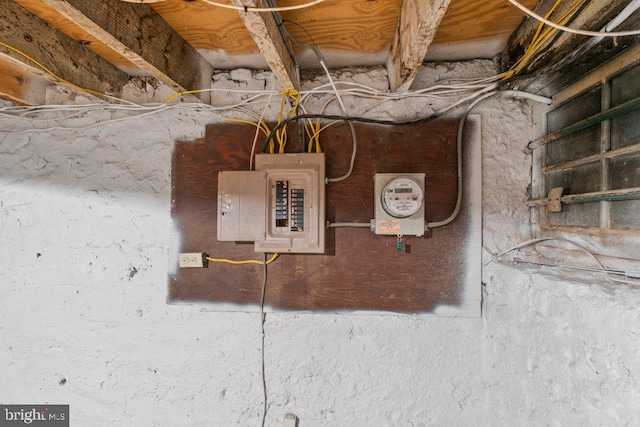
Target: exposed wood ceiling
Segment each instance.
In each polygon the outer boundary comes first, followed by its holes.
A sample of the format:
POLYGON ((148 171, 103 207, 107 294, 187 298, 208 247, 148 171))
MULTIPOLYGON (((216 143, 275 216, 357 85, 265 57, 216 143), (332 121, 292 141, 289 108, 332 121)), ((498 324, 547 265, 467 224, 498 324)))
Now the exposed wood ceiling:
MULTIPOLYGON (((324 54, 331 66, 384 64, 397 26, 403 0, 330 0, 306 9, 281 13, 284 20, 294 22, 304 27, 324 54)), ((174 29, 218 68, 234 68, 240 66, 265 66, 256 46, 244 27, 238 12, 214 7, 198 1, 167 0, 151 5, 174 29)), ((470 48, 455 59, 473 59, 479 56, 489 58, 499 53, 506 45, 508 38, 523 21, 524 15, 505 0, 451 0, 442 21, 438 27, 432 47, 440 49, 472 43, 477 49, 470 48), (478 52, 477 46, 487 43, 493 46, 491 51, 478 52)), ((309 43, 309 38, 301 28, 294 24, 284 22, 287 29, 299 40, 309 43)), ((522 2, 531 8, 537 4, 537 0, 529 0, 522 2)), ((306 49, 294 46, 297 55, 306 49)), ((304 61, 315 67, 315 59, 304 61)), ((423 0, 418 3, 428 4, 434 1, 423 0)), ((292 4, 282 0, 281 4, 292 4)))
MULTIPOLYGON (((78 44, 106 62, 98 67, 114 66, 128 75, 146 75, 155 77, 179 91, 205 88, 213 69, 248 68, 272 68, 282 86, 295 86, 294 63, 272 13, 246 13, 217 7, 198 0, 110 0, 0 0, 0 13, 4 7, 5 18, 16 3, 69 37, 61 44, 78 44)), ((390 86, 394 89, 407 88, 421 63, 425 58, 439 60, 452 60, 493 57, 504 49, 510 36, 523 21, 524 15, 505 0, 328 0, 301 10, 281 12, 285 28, 300 41, 317 45, 322 52, 329 67, 372 65, 386 65, 390 75, 390 86)), ((32 69, 22 79, 38 78, 35 66, 0 45, 0 69, 10 69, 20 61, 32 69)), ((62 53, 41 55, 43 63, 67 80, 75 79, 75 73, 64 70, 62 53)), ((25 49, 43 53, 39 33, 31 34, 36 24, 21 22, 19 29, 8 27, 8 31, 35 38, 25 49)), ((309 49, 293 45, 294 58, 302 68, 317 68, 317 60, 309 49)), ((240 5, 267 7, 268 0, 219 0, 240 5)), ((299 4, 304 0, 280 0, 279 5, 299 4)), ((537 0, 522 0, 527 7, 535 7, 537 0)), ((5 93, 17 88, 0 88, 5 93)), ((62 41, 64 36, 48 35, 62 41)), ((64 53, 76 57, 78 53, 64 53)))

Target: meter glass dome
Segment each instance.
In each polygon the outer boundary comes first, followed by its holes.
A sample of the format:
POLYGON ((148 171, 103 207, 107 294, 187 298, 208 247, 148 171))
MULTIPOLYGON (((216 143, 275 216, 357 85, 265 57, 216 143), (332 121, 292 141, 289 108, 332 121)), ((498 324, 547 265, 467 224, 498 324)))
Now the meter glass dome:
POLYGON ((392 180, 384 187, 381 195, 382 205, 385 211, 390 215, 397 218, 405 218, 417 213, 422 205, 424 197, 421 185, 414 179, 407 177, 397 177, 392 180))

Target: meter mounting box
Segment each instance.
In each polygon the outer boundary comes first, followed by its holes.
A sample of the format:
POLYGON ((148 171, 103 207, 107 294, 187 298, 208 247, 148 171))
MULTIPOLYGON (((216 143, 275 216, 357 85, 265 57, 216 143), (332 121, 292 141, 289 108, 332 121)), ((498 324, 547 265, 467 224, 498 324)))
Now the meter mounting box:
POLYGON ((425 231, 425 210, 424 191, 425 173, 381 173, 374 176, 375 213, 374 224, 376 234, 386 235, 423 236, 425 231))

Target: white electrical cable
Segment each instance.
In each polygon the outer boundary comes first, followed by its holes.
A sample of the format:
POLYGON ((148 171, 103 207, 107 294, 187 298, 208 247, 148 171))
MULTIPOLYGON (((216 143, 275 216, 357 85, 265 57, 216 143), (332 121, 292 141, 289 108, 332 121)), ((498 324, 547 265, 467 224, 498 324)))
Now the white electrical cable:
POLYGON ((250 7, 240 6, 222 3, 210 0, 201 0, 204 2, 211 5, 223 8, 235 10, 243 12, 278 12, 296 10, 310 7, 323 2, 327 0, 316 0, 306 3, 298 5, 278 7, 268 7, 264 8, 260 7, 250 7))
POLYGON ((157 104, 133 107, 113 104, 95 104, 91 107, 85 109, 86 105, 51 105, 36 107, 17 107, 13 106, 0 108, 0 116, 16 118, 31 122, 59 121, 61 117, 45 118, 26 117, 26 115, 35 113, 42 114, 54 113, 63 111, 74 112, 70 117, 85 113, 110 111, 119 112, 136 113, 129 116, 99 121, 85 126, 77 126, 31 127, 18 131, 0 130, 0 134, 18 134, 44 132, 55 130, 83 130, 158 113, 170 110, 188 110, 198 112, 206 112, 222 118, 234 115, 230 113, 238 112, 255 119, 259 119, 259 115, 252 111, 242 107, 243 103, 239 103, 232 106, 215 107, 205 104, 179 103, 181 104, 157 104), (225 117, 218 113, 225 112, 225 117))
MULTIPOLYGON (((352 153, 349 168, 346 174, 336 178, 326 178, 327 183, 333 183, 342 181, 346 179, 350 176, 352 172, 354 167, 357 150, 357 138, 354 125, 350 120, 348 123, 351 132, 353 144, 352 149, 352 153)), ((328 69, 323 59, 320 59, 320 63, 325 72, 334 91, 339 104, 345 116, 348 116, 348 112, 346 107, 342 100, 339 92, 328 69)))
POLYGON ((451 215, 444 220, 435 222, 426 222, 426 228, 435 228, 444 226, 450 224, 458 215, 462 205, 463 187, 462 156, 462 147, 464 128, 467 118, 472 109, 479 103, 488 98, 495 95, 502 95, 527 98, 538 102, 545 103, 548 105, 552 103, 552 99, 538 95, 532 94, 526 92, 514 90, 496 91, 483 94, 472 102, 466 109, 459 122, 457 136, 457 167, 458 189, 455 208, 451 215))
POLYGON ((356 228, 371 228, 371 224, 369 223, 346 222, 340 222, 332 223, 328 222, 326 225, 327 228, 351 227, 356 228))
MULTIPOLYGON (((596 272, 600 273, 607 272, 613 274, 624 276, 632 278, 640 279, 640 270, 620 270, 612 269, 608 268, 603 270, 604 269, 593 267, 585 267, 570 265, 556 263, 540 262, 525 260, 517 259, 513 259, 508 262, 527 264, 534 265, 545 266, 569 269, 573 269, 583 271, 596 272)), ((640 282, 637 284, 640 285, 640 282)))
POLYGON ((603 28, 607 32, 614 30, 621 24, 629 18, 636 10, 640 9, 640 0, 634 0, 627 5, 624 9, 603 28))
POLYGON ((249 171, 253 170, 253 164, 256 146, 259 134, 261 129, 260 125, 266 112, 269 108, 272 97, 273 91, 275 88, 276 83, 276 79, 274 77, 271 90, 264 109, 261 114, 258 120, 258 126, 256 127, 256 131, 254 137, 250 154, 250 164, 249 171))
MULTIPOLYGON (((306 47, 312 50, 316 56, 328 79, 330 85, 334 92, 342 111, 345 116, 349 115, 346 107, 342 100, 340 92, 337 88, 320 50, 314 45, 310 45, 299 41, 283 26, 284 33, 290 37, 296 44, 306 47)), ((351 121, 347 122, 351 132, 353 144, 352 153, 348 170, 346 174, 336 178, 326 178, 326 183, 333 183, 342 181, 348 178, 351 174, 354 167, 357 150, 357 137, 354 125, 351 121)), ((325 104, 325 109, 326 107, 328 104, 325 104)))
POLYGON ((499 85, 498 83, 493 83, 478 91, 468 96, 461 99, 446 107, 435 112, 433 116, 437 117, 454 108, 466 102, 471 100, 484 93, 495 90, 499 85))
POLYGON ((528 246, 534 245, 541 242, 548 241, 558 241, 567 243, 579 249, 590 257, 598 266, 597 270, 606 275, 608 279, 614 282, 628 284, 638 286, 640 282, 618 279, 611 276, 611 273, 615 274, 624 275, 631 278, 638 278, 640 272, 636 270, 629 270, 622 272, 619 270, 614 272, 607 269, 597 257, 597 256, 585 247, 571 240, 559 237, 548 237, 529 240, 512 247, 497 254, 493 255, 491 259, 483 264, 484 267, 506 254, 515 250, 528 246))
MULTIPOLYGON (((140 113, 157 113, 167 109, 167 104, 122 104, 94 103, 79 105, 46 105, 34 107, 10 106, 0 108, 0 115, 9 117, 26 119, 32 123, 47 122, 71 118, 94 111, 126 112, 138 117, 140 113), (63 112, 68 112, 68 116, 59 116, 63 112)), ((388 93, 361 84, 350 82, 332 82, 342 98, 346 96, 362 97, 372 99, 377 103, 389 101, 398 101, 414 97, 443 98, 439 95, 456 95, 471 91, 477 95, 475 88, 482 87, 481 83, 495 79, 493 77, 486 79, 477 79, 460 85, 452 84, 440 84, 419 90, 399 93, 388 93), (338 84, 342 87, 347 89, 338 89, 338 84)), ((192 110, 210 112, 225 112, 234 116, 236 111, 242 115, 258 119, 258 114, 246 108, 258 103, 262 97, 269 94, 273 95, 273 91, 258 90, 223 89, 215 88, 210 91, 222 91, 234 93, 245 93, 253 95, 234 104, 219 106, 197 103, 170 103, 171 109, 192 110)), ((310 96, 328 94, 336 94, 330 82, 308 91, 302 91, 301 103, 310 96), (324 91, 323 87, 332 87, 324 91)), ((48 127, 42 128, 35 126, 21 133, 48 131, 53 129, 48 127)), ((365 111, 373 108, 376 104, 362 107, 359 111, 365 111)), ((103 125, 111 123, 111 119, 99 122, 103 125)), ((120 122, 127 118, 112 119, 120 122)), ((64 129, 74 129, 73 127, 64 127, 64 129)), ((76 127, 75 129, 83 129, 87 127, 76 127)), ((93 127, 100 125, 96 123, 93 127)))
POLYGON ((49 132, 55 130, 86 130, 113 123, 134 119, 159 113, 171 109, 168 106, 163 108, 136 115, 102 121, 94 123, 90 125, 75 127, 70 127, 56 126, 44 128, 31 128, 18 131, 9 131, 1 130, 0 134, 11 134, 9 135, 23 134, 35 132, 49 132))
POLYGON ((640 35, 640 30, 613 32, 590 31, 586 30, 575 29, 558 24, 543 17, 514 0, 507 0, 512 4, 519 9, 531 17, 543 23, 559 30, 575 34, 596 37, 614 37, 633 36, 640 35))
MULTIPOLYGON (((23 119, 29 123, 22 131, 0 130, 0 134, 19 134, 41 132, 47 132, 53 130, 83 130, 175 109, 207 113, 222 117, 235 118, 249 117, 253 120, 259 120, 260 116, 249 107, 260 104, 261 110, 263 106, 261 99, 266 95, 273 96, 273 90, 256 90, 222 89, 215 88, 210 90, 252 94, 252 96, 232 104, 220 106, 213 106, 201 103, 123 104, 97 103, 77 105, 45 105, 33 107, 17 106, 0 107, 0 116, 23 119), (46 126, 46 124, 87 114, 106 111, 128 114, 128 117, 118 117, 106 120, 100 120, 85 126, 46 126)), ((348 96, 375 100, 372 104, 366 105, 355 112, 369 111, 381 103, 389 101, 398 102, 405 99, 417 97, 434 98, 442 98, 440 94, 450 96, 464 96, 451 106, 438 112, 440 114, 461 103, 476 97, 489 89, 482 83, 493 82, 496 76, 488 78, 471 80, 463 84, 438 84, 421 90, 398 93, 388 93, 362 84, 350 82, 336 82, 330 77, 330 82, 310 90, 301 92, 301 105, 310 96, 331 94, 334 96, 328 100, 322 111, 335 99, 340 95, 341 109, 344 104, 343 97, 348 96), (347 88, 339 90, 338 85, 347 88)), ((353 152, 350 163, 350 171, 356 158, 353 152)), ((329 126, 334 122, 325 125, 322 130, 329 126)))

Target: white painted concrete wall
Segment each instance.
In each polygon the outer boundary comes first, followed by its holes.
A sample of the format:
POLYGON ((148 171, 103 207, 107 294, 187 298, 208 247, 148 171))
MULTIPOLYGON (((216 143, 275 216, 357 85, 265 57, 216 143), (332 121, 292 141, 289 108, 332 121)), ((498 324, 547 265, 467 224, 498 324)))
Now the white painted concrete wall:
MULTIPOLYGON (((79 132, 65 130, 0 136, 0 403, 69 403, 74 426, 206 426, 259 425, 262 401, 260 373, 260 319, 255 313, 216 313, 196 306, 166 304, 168 257, 174 236, 170 222, 170 159, 173 139, 199 137, 210 117, 203 114, 171 112, 79 132)), ((586 275, 573 281, 494 263, 485 270, 485 306, 483 319, 269 314, 266 323, 266 370, 269 394, 267 425, 278 426, 287 412, 298 414, 302 426, 574 425, 640 425, 640 344, 638 340, 640 292, 622 289, 610 296, 586 275)), ((512 100, 489 100, 475 111, 483 115, 484 242, 487 250, 494 253, 531 236, 528 211, 522 206, 528 185, 530 159, 522 149, 531 136, 531 106, 512 100)), ((432 67, 420 77, 467 75, 469 65, 432 67)), ((438 106, 413 105, 391 107, 389 116, 438 106)), ((1 117, 1 130, 21 128, 24 122, 1 117)), ((67 120, 64 124, 92 123, 91 116, 67 120)), ((490 63, 482 63, 474 72, 491 73, 490 63)))

